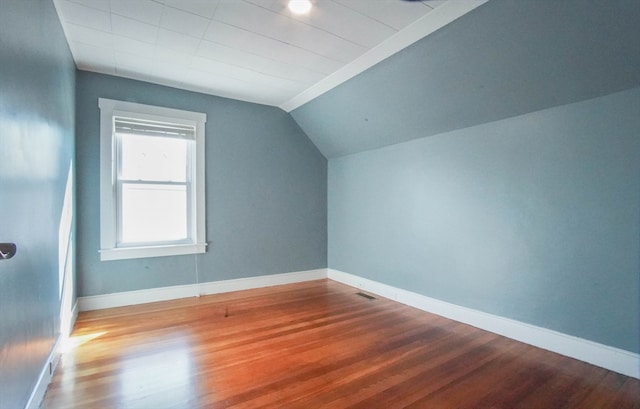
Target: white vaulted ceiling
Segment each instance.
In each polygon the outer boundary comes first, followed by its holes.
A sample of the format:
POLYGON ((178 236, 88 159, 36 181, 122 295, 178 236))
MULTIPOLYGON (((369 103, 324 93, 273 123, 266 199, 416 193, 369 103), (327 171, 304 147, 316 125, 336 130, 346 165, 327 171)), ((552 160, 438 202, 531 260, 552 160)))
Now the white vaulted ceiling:
POLYGON ((141 80, 169 86, 281 107, 289 111, 376 63, 481 4, 484 0, 414 1, 390 0, 315 0, 310 14, 300 16, 292 14, 286 7, 286 0, 53 0, 61 21, 76 64, 79 69, 141 80))

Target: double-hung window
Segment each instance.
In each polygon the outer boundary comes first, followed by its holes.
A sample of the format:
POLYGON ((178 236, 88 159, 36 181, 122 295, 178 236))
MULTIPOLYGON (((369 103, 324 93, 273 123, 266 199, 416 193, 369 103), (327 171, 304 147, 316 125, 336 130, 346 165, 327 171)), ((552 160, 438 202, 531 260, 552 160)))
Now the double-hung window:
POLYGON ((100 191, 101 247, 100 252, 101 260, 110 260, 201 253, 205 251, 204 127, 206 120, 205 114, 100 98, 99 103, 101 115, 101 178, 100 191))

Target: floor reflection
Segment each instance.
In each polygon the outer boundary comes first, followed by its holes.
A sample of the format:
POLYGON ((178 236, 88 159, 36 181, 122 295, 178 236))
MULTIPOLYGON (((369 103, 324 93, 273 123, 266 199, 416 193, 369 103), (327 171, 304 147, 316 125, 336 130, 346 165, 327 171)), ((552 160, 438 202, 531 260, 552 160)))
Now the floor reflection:
POLYGON ((128 408, 162 408, 181 407, 193 399, 193 388, 190 377, 193 364, 189 350, 191 346, 187 343, 177 341, 163 349, 150 352, 138 353, 122 361, 121 370, 118 375, 121 399, 121 403, 128 408))
POLYGON ((62 353, 66 353, 71 351, 86 343, 99 337, 105 334, 107 332, 103 331, 102 332, 90 333, 91 334, 72 336, 64 339, 62 344, 59 350, 62 353))

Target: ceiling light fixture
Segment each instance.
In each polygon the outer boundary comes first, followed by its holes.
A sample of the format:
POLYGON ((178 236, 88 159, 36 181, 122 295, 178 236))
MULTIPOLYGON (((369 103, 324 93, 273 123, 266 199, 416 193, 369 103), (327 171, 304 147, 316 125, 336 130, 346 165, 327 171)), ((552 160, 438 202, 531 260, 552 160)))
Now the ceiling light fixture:
POLYGON ((288 7, 291 12, 295 14, 305 14, 309 12, 312 6, 312 4, 310 0, 289 0, 288 5, 288 7))

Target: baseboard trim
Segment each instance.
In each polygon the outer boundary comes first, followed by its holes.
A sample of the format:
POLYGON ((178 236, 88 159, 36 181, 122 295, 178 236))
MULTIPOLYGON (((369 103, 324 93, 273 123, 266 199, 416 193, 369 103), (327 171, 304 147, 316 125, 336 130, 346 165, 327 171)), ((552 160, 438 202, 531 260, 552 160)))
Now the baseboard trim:
POLYGON ((162 301, 199 296, 266 287, 322 279, 327 278, 327 269, 322 269, 251 277, 194 284, 174 286, 124 292, 101 295, 81 297, 78 298, 78 311, 87 311, 162 301))
POLYGON ((456 305, 354 275, 333 269, 327 269, 327 277, 332 280, 340 282, 413 307, 451 319, 519 341, 589 363, 621 374, 640 379, 640 355, 624 350, 555 331, 456 305))
POLYGON ((310 270, 299 272, 294 272, 272 275, 260 276, 220 281, 204 283, 200 284, 200 295, 207 295, 259 288, 309 281, 323 279, 327 278, 327 269, 318 269, 316 270, 310 270))
POLYGON ((68 327, 61 327, 59 335, 41 371, 37 381, 27 402, 25 409, 38 409, 41 405, 54 373, 60 361, 62 350, 65 342, 69 337, 74 327, 78 314, 78 302, 76 301, 72 309, 70 321, 68 327))
POLYGON ((25 409, 38 409, 42 403, 49 384, 60 359, 59 347, 60 347, 62 337, 59 336, 56 341, 41 371, 37 381, 26 404, 25 409))

